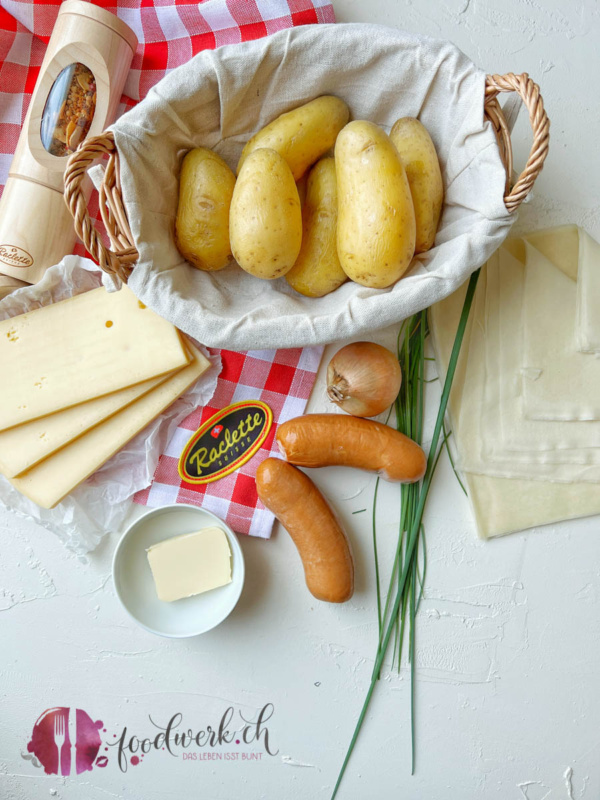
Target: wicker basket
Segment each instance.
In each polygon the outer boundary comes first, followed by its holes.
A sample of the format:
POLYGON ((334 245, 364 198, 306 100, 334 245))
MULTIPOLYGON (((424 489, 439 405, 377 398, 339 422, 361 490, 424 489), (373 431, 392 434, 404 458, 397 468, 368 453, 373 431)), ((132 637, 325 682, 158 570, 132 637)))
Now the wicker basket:
MULTIPOLYGON (((111 131, 85 141, 70 158, 65 173, 65 200, 73 216, 76 231, 90 253, 104 271, 126 282, 138 258, 122 197, 119 174, 119 157, 111 131), (89 215, 86 196, 83 189, 83 182, 88 170, 96 160, 108 155, 108 162, 99 194, 100 213, 112 247, 105 247, 89 215)), ((506 171, 506 185, 504 201, 509 212, 514 212, 528 195, 543 166, 549 147, 549 122, 538 85, 525 73, 518 75, 510 73, 504 75, 487 75, 484 114, 494 128, 502 161, 506 171), (513 161, 510 133, 498 99, 498 93, 517 92, 528 111, 533 133, 533 144, 525 167, 516 182, 512 185, 513 161)))
MULTIPOLYGON (((76 231, 90 253, 104 271, 126 282, 138 258, 121 193, 119 174, 119 157, 111 131, 85 141, 70 158, 65 173, 65 200, 73 216, 76 231), (83 182, 88 170, 96 160, 108 155, 108 162, 99 194, 100 213, 112 247, 105 247, 89 215, 86 196, 83 190, 83 182)), ((506 188, 504 201, 508 211, 514 212, 528 195, 543 166, 549 147, 549 122, 538 85, 525 73, 518 75, 510 73, 503 75, 487 75, 484 111, 485 116, 492 124, 497 138, 500 155, 506 171, 506 188), (528 111, 533 133, 533 143, 526 165, 516 182, 512 185, 513 163, 511 139, 505 118, 497 98, 502 92, 517 92, 528 111)))

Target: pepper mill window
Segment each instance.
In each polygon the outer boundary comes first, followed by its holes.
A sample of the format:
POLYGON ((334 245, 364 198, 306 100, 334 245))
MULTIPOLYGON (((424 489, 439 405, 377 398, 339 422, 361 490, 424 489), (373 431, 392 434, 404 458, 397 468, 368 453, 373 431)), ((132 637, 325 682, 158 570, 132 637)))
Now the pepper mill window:
POLYGON ((40 135, 43 146, 51 154, 58 157, 68 156, 74 152, 87 135, 94 116, 96 101, 96 81, 90 69, 81 63, 73 63, 62 70, 53 84, 48 96, 42 117, 40 135))

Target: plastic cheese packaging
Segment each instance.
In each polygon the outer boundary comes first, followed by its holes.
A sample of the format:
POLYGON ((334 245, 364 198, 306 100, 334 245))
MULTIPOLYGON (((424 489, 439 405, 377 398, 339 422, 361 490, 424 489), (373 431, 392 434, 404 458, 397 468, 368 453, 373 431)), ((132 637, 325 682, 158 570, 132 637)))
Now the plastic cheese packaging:
POLYGON ((187 342, 193 360, 188 365, 124 409, 93 428, 19 477, 11 479, 12 485, 20 492, 43 508, 53 508, 73 489, 92 474, 193 384, 200 375, 208 369, 210 363, 192 344, 187 342))
POLYGON ((230 546, 224 531, 215 525, 198 531, 169 538, 152 546, 146 550, 158 597, 161 601, 171 602, 202 593, 225 585, 231 582, 232 578, 230 546))
POLYGON ((9 478, 17 476, 29 469, 110 416, 119 411, 169 378, 170 373, 104 396, 0 432, 0 472, 9 478))
POLYGON ((142 382, 172 371, 188 363, 188 356, 177 329, 142 304, 128 288, 123 287, 119 292, 109 293, 102 287, 0 322, 0 363, 4 375, 9 376, 0 394, 0 431, 142 382))

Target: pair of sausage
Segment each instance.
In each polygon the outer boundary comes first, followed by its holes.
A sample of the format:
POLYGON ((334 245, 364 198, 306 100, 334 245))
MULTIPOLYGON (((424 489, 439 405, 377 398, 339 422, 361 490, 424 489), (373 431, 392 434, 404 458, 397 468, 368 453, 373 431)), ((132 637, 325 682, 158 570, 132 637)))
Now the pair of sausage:
POLYGON ((314 414, 293 419, 278 427, 277 442, 285 461, 268 457, 259 467, 256 478, 259 497, 289 532, 299 552, 304 566, 308 589, 317 599, 337 603, 344 602, 352 597, 354 585, 354 567, 348 539, 326 500, 310 478, 295 467, 350 466, 377 473, 389 481, 411 483, 422 479, 426 468, 426 458, 422 448, 403 434, 375 421, 334 414, 314 414))

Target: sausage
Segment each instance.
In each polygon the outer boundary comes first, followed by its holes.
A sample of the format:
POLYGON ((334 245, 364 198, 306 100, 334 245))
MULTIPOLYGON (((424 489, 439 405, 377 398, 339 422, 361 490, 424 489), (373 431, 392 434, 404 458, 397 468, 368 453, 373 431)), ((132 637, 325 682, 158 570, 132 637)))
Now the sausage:
POLYGON ((286 462, 275 458, 267 458, 258 468, 256 476, 258 495, 263 504, 276 516, 289 533, 297 548, 304 566, 307 587, 315 598, 332 603, 343 603, 351 598, 354 588, 354 565, 349 543, 341 526, 322 494, 308 476, 286 462))
POLYGON ((289 463, 304 467, 348 466, 375 472, 388 481, 406 483, 418 482, 425 474, 427 459, 421 447, 402 433, 376 421, 336 414, 311 414, 292 419, 279 426, 277 434, 277 443, 282 454, 289 463))

